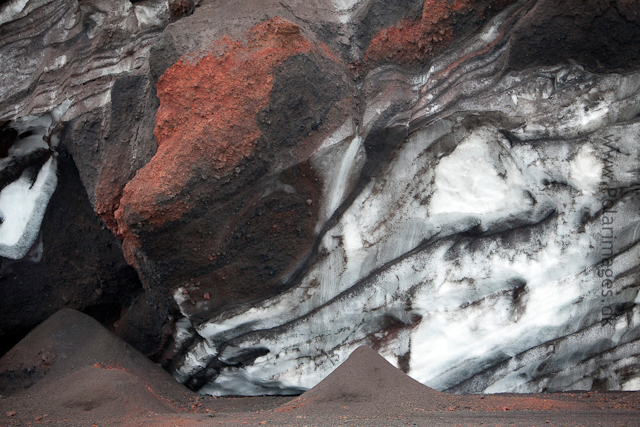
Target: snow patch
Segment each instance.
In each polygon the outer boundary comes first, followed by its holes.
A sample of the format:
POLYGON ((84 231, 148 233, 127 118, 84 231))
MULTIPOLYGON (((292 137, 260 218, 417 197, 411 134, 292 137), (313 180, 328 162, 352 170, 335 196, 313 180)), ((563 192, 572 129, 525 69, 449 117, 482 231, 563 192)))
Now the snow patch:
POLYGON ((67 58, 66 55, 62 55, 56 58, 51 66, 45 66, 43 71, 47 72, 59 69, 63 67, 67 62, 67 58))
POLYGON ((622 384, 621 389, 624 391, 639 391, 640 389, 640 376, 636 376, 628 380, 622 384))
POLYGON ((601 179, 603 166, 601 161, 596 155, 594 148, 589 144, 585 144, 580 149, 575 157, 570 163, 570 176, 575 186, 587 195, 593 195, 598 189, 601 179))
POLYGON ((452 154, 442 159, 436 169, 435 182, 435 189, 431 202, 431 211, 433 215, 454 213, 471 214, 483 214, 502 211, 515 208, 525 203, 521 188, 524 183, 517 170, 499 159, 499 148, 495 144, 496 133, 485 128, 476 131, 468 137, 462 140, 452 154))
POLYGON ((157 27, 163 27, 168 17, 169 11, 168 1, 164 0, 156 1, 154 2, 147 2, 134 4, 134 12, 138 22, 138 27, 142 30, 157 27))
POLYGON ((17 19, 21 16, 21 12, 23 11, 29 0, 14 0, 6 4, 0 13, 0 25, 4 24, 13 20, 17 19))
POLYGON ((233 368, 229 368, 222 371, 213 383, 208 384, 200 390, 200 393, 219 396, 230 395, 256 396, 273 395, 298 395, 307 390, 304 388, 290 385, 285 381, 260 381, 248 374, 246 371, 233 368))

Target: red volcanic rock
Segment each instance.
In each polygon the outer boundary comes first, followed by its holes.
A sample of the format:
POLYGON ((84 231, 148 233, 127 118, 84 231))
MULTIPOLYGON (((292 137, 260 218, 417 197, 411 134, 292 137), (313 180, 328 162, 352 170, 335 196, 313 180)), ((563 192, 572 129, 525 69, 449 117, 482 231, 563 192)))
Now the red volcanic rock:
POLYGON ((455 19, 472 16, 476 21, 484 19, 485 7, 500 9, 514 2, 510 0, 490 1, 488 5, 484 2, 476 0, 456 0, 452 2, 445 0, 426 0, 424 4, 421 19, 403 19, 397 24, 383 30, 373 38, 364 56, 364 60, 372 64, 384 61, 406 64, 420 61, 437 53, 457 36, 453 26, 455 19))
POLYGON ((456 0, 452 6, 444 0, 427 0, 424 5, 423 13, 421 19, 409 20, 404 19, 399 23, 382 31, 374 37, 365 55, 365 60, 376 63, 385 60, 397 62, 411 62, 429 54, 437 47, 447 43, 453 36, 453 31, 450 25, 449 19, 453 10, 460 10, 462 1, 456 0))
POLYGON ((234 170, 240 160, 250 155, 261 133, 256 123, 256 114, 267 106, 273 82, 273 71, 285 60, 293 55, 319 50, 303 37, 297 25, 277 17, 253 27, 245 43, 224 38, 216 42, 210 52, 201 57, 186 55, 166 71, 158 83, 158 94, 161 104, 156 116, 155 134, 159 150, 149 163, 137 172, 136 176, 125 186, 119 208, 115 214, 118 235, 124 239, 123 249, 128 262, 135 264, 131 249, 139 245, 137 237, 130 230, 129 223, 142 223, 158 226, 178 219, 191 208, 191 200, 186 191, 191 180, 200 180, 223 176, 234 170))

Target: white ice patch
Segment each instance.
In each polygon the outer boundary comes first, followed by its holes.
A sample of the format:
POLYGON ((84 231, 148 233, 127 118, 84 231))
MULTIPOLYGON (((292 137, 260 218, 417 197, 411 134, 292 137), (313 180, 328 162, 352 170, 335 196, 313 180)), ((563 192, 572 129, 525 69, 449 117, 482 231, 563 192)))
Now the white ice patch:
POLYGON ((4 7, 0 12, 0 25, 7 23, 20 17, 21 12, 23 11, 29 0, 12 0, 4 6, 4 7))
POLYGON ((272 395, 298 395, 305 391, 305 388, 293 386, 288 384, 284 381, 260 381, 249 375, 246 371, 237 369, 226 369, 220 373, 215 382, 210 383, 201 389, 200 393, 220 396, 227 395, 257 396, 272 395))
POLYGON ((604 120, 609 110, 607 107, 602 107, 595 110, 589 111, 591 112, 586 112, 580 115, 580 125, 584 128, 590 130, 594 130, 599 128, 605 123, 604 120))
POLYGON ((330 0, 334 10, 338 13, 338 21, 343 24, 347 24, 351 21, 353 16, 357 11, 359 9, 364 6, 365 8, 369 1, 357 0, 330 0))
MULTIPOLYGON (((11 122, 9 126, 17 132, 18 140, 8 149, 8 155, 0 160, 0 170, 10 167, 25 167, 30 162, 24 163, 31 155, 42 156, 50 156, 34 177, 33 168, 27 168, 18 179, 5 186, 0 193, 0 248, 0 256, 16 259, 24 258, 39 234, 40 226, 50 199, 57 185, 56 159, 47 138, 51 136, 61 117, 67 110, 70 104, 70 100, 66 100, 49 112, 38 116, 34 115, 22 117, 11 122)), ((42 253, 42 241, 40 241, 38 247, 30 257, 31 261, 38 262, 42 253)), ((50 138, 54 143, 56 138, 50 138)))
POLYGON ((157 0, 150 2, 146 2, 143 4, 134 4, 133 9, 138 22, 139 29, 143 30, 155 27, 163 27, 167 18, 169 12, 168 3, 166 0, 157 0))
POLYGON ((350 120, 345 121, 341 126, 322 142, 322 144, 317 151, 320 152, 342 142, 349 137, 354 135, 355 131, 355 126, 352 119, 348 119, 350 120))
POLYGON ((346 11, 354 8, 358 3, 362 3, 364 1, 360 0, 333 0, 332 3, 337 11, 346 11))
POLYGON ((18 180, 6 186, 0 193, 0 216, 3 220, 0 226, 0 256, 15 259, 24 257, 36 240, 48 203, 55 190, 57 184, 56 161, 52 156, 40 170, 34 183, 25 172, 18 180))
POLYGON ((570 177, 575 186, 587 195, 591 195, 596 192, 601 181, 602 169, 602 161, 598 158, 594 149, 591 145, 585 144, 580 149, 575 157, 570 163, 570 177))
POLYGON ((179 348, 185 343, 193 336, 194 332, 193 327, 191 323, 188 318, 182 317, 175 322, 175 343, 176 348, 179 348))
POLYGON ((47 142, 45 138, 51 134, 60 121, 61 118, 68 109, 70 105, 71 101, 67 99, 47 113, 38 116, 33 115, 22 117, 10 123, 11 127, 17 131, 19 135, 27 132, 30 135, 19 139, 10 147, 7 158, 0 159, 0 169, 2 169, 12 162, 14 159, 27 156, 38 150, 53 148, 47 142))
POLYGON ((343 200, 347 190, 347 181, 355 162, 361 143, 361 137, 356 135, 350 143, 340 164, 340 168, 339 169, 331 190, 327 195, 328 196, 327 211, 333 213, 343 200))
POLYGON ((205 368, 207 364, 213 357, 217 356, 217 352, 216 348, 212 346, 206 340, 200 342, 190 349, 188 354, 184 358, 181 365, 173 372, 173 377, 180 382, 184 382, 192 375, 200 370, 205 368))
POLYGON ((347 121, 324 142, 319 152, 311 158, 313 166, 323 182, 322 198, 323 202, 320 208, 316 229, 317 233, 332 215, 351 190, 358 177, 358 173, 366 158, 362 141, 351 121, 347 121))
POLYGON ((525 202, 522 187, 524 183, 517 170, 510 164, 499 158, 499 147, 496 147, 496 133, 483 128, 476 131, 468 137, 462 140, 453 153, 441 160, 436 169, 435 178, 435 189, 430 203, 432 215, 456 213, 467 214, 484 214, 509 210, 521 206, 525 202))
POLYGON ((49 146, 46 141, 44 141, 43 136, 45 132, 44 129, 40 129, 39 131, 27 137, 21 139, 12 145, 8 151, 8 156, 4 158, 0 158, 0 171, 16 161, 16 159, 26 157, 39 150, 48 150, 49 146))
POLYGON ((639 391, 640 389, 640 376, 637 376, 630 379, 623 383, 621 389, 624 391, 639 391))
POLYGON ((45 66, 43 71, 47 72, 59 69, 63 67, 67 62, 67 56, 65 55, 59 55, 50 66, 45 66))

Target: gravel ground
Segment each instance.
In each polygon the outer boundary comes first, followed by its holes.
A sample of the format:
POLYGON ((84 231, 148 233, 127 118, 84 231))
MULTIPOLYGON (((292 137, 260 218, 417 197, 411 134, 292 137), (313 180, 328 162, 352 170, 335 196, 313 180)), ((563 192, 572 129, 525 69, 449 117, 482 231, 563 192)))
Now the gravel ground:
POLYGON ((159 427, 272 425, 277 426, 442 426, 640 426, 640 392, 589 392, 538 394, 454 395, 433 390, 415 381, 394 367, 369 347, 360 347, 339 367, 315 387, 298 397, 232 397, 218 398, 192 393, 159 368, 92 319, 72 310, 63 310, 39 326, 0 360, 0 426, 66 426, 75 427, 150 426, 159 427))

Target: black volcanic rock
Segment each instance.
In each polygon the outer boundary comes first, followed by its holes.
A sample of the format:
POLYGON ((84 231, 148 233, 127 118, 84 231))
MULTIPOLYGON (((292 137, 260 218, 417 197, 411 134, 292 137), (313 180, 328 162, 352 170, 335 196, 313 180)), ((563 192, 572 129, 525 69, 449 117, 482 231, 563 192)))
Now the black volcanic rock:
POLYGON ((0 334, 3 354, 33 328, 60 309, 66 307, 84 311, 110 327, 114 324, 143 290, 136 272, 124 261, 119 242, 97 219, 78 176, 77 170, 69 153, 62 148, 58 156, 59 184, 48 206, 36 246, 26 258, 18 261, 0 257, 0 334))
POLYGON ((516 69, 521 69, 543 65, 549 66, 568 60, 573 60, 592 72, 626 72, 637 69, 640 64, 640 52, 632 47, 640 44, 640 22, 638 22, 638 5, 634 2, 621 0, 611 1, 591 0, 582 2, 564 2, 542 1, 537 4, 528 19, 517 25, 514 30, 513 45, 511 52, 510 66, 516 69))

